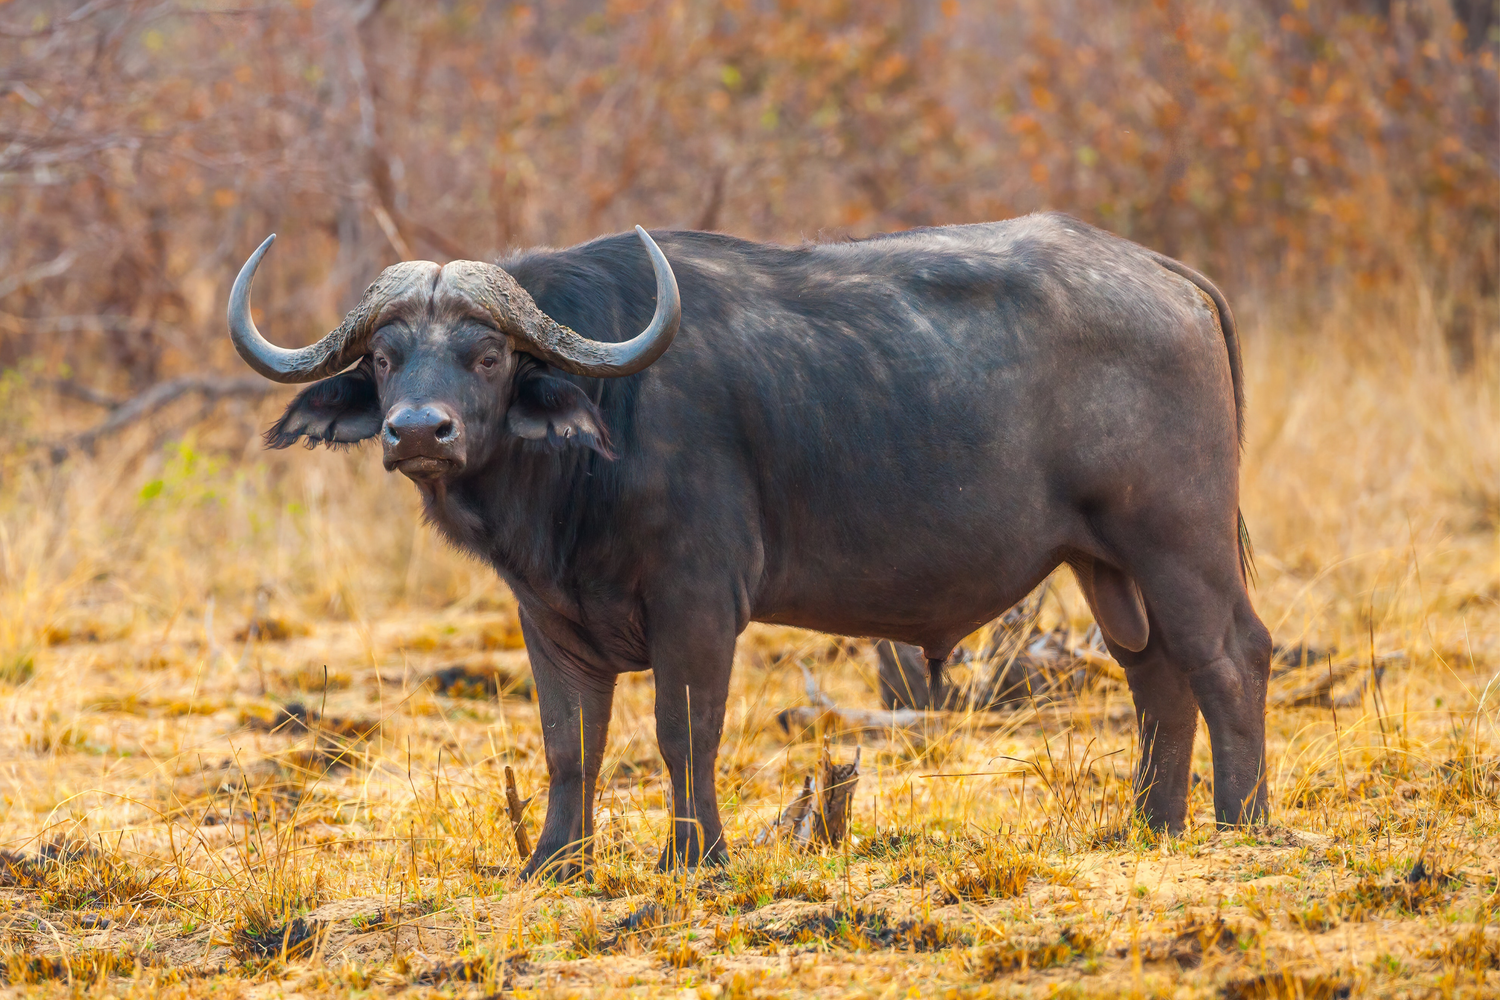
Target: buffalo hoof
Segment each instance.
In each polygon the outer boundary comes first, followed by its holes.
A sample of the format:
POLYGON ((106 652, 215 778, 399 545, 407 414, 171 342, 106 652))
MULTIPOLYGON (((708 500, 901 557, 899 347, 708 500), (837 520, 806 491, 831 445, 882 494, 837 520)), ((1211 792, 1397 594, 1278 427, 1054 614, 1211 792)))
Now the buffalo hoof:
POLYGON ((1269 812, 1265 807, 1256 808, 1252 806, 1247 806, 1238 819, 1221 816, 1215 819, 1217 828, 1225 830, 1236 829, 1269 829, 1273 827, 1269 812))
POLYGON ((1159 834, 1163 833, 1175 836, 1180 835, 1188 829, 1188 825, 1186 821, 1186 803, 1184 803, 1167 816, 1160 816, 1147 809, 1138 809, 1136 815, 1145 826, 1153 833, 1159 834))
POLYGON ((668 844, 661 853, 657 866, 657 871, 662 872, 684 870, 694 870, 701 866, 721 867, 729 861, 728 851, 724 847, 717 845, 705 854, 696 851, 674 851, 672 845, 668 844))
POLYGON ((577 854, 565 855, 561 854, 546 858, 534 853, 531 859, 518 875, 522 881, 552 881, 560 884, 580 880, 591 882, 593 878, 592 867, 586 867, 581 858, 577 854))

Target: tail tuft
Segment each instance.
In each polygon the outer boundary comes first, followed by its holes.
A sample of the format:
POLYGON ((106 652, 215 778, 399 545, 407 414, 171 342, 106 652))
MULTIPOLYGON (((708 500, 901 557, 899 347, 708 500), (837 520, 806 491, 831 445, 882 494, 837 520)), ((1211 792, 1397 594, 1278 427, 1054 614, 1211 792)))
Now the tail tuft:
POLYGON ((1255 569, 1253 544, 1242 511, 1237 511, 1238 529, 1238 545, 1240 565, 1243 577, 1248 584, 1258 584, 1258 575, 1255 569))

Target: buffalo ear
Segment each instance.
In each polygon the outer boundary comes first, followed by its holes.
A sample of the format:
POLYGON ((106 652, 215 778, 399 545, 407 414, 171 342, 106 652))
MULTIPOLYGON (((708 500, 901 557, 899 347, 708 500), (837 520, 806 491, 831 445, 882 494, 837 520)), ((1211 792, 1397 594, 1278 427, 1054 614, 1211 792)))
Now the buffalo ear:
POLYGON ((273 448, 285 448, 303 437, 307 447, 315 447, 319 442, 332 446, 365 440, 379 434, 383 421, 373 374, 366 358, 354 368, 336 376, 316 382, 295 397, 281 417, 265 434, 266 446, 273 448))
POLYGON ((582 390, 572 382, 552 376, 530 372, 522 375, 517 384, 516 398, 506 413, 506 427, 512 433, 524 439, 544 442, 555 451, 570 443, 588 447, 607 459, 613 459, 608 433, 599 410, 582 390))

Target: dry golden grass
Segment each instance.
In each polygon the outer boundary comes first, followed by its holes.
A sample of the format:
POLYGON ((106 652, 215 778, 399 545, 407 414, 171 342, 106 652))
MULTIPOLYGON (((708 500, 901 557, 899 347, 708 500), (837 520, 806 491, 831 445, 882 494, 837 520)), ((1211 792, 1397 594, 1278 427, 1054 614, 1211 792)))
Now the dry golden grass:
MULTIPOLYGON (((602 784, 598 867, 592 884, 520 886, 500 775, 512 765, 525 793, 545 791, 545 766, 510 599, 491 573, 453 553, 417 522, 414 492, 366 453, 263 454, 253 434, 270 413, 226 405, 185 433, 149 427, 59 467, 31 454, 8 455, 0 484, 0 795, 0 977, 16 992, 134 996, 565 995, 682 992, 721 997, 817 994, 1191 997, 1492 996, 1500 989, 1500 941, 1493 927, 1500 886, 1500 358, 1486 357, 1466 376, 1451 374, 1434 318, 1414 294, 1410 313, 1371 319, 1337 306, 1322 327, 1289 333, 1264 320, 1246 331, 1250 407, 1243 493, 1260 560, 1256 604, 1281 643, 1307 642, 1332 656, 1274 681, 1280 699, 1333 670, 1353 686, 1377 664, 1382 678, 1344 708, 1273 706, 1269 724, 1275 827, 1251 831, 1214 830, 1207 784, 1194 791, 1191 830, 1167 839, 1130 824, 1126 807, 1134 734, 1126 691, 1102 672, 1076 697, 1011 713, 999 725, 958 722, 935 739, 867 739, 849 850, 823 855, 748 844, 795 792, 819 745, 784 738, 773 715, 804 700, 801 660, 840 704, 874 705, 871 651, 792 630, 754 627, 741 643, 718 781, 735 856, 726 869, 660 876, 652 868, 665 828, 666 783, 654 743, 649 675, 622 682, 602 784), (438 692, 422 678, 455 663, 496 674, 507 696, 474 698, 481 684, 438 692)), ((14 378, 3 389, 6 420, 46 439, 88 420, 14 378)), ((1043 615, 1082 628, 1087 614, 1064 578, 1043 615)), ((1211 776, 1205 735, 1194 770, 1211 776)))

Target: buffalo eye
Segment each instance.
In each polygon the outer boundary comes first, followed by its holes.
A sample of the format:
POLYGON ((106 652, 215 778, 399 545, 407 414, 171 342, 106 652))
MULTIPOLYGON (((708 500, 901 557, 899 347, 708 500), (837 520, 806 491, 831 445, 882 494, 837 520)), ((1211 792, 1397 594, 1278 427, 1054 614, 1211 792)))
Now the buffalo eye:
POLYGON ((377 352, 374 356, 374 362, 376 370, 381 374, 387 373, 390 367, 390 363, 387 357, 377 352))
POLYGON ((478 367, 483 371, 487 373, 493 371, 498 363, 499 359, 498 355, 491 353, 483 356, 478 363, 478 367))

